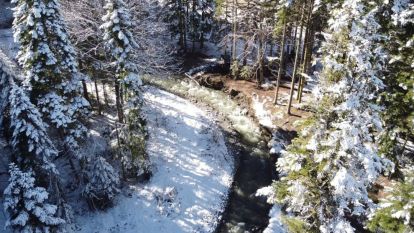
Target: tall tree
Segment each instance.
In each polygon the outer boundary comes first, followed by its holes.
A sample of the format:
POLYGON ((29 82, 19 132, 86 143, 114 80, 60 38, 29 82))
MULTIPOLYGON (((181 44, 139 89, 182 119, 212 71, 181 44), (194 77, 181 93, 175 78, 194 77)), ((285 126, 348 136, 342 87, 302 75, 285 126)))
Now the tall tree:
POLYGON ((118 119, 122 124, 124 121, 124 111, 121 99, 121 81, 126 78, 138 79, 136 67, 132 61, 133 50, 138 47, 130 30, 132 26, 130 13, 127 4, 122 0, 107 0, 105 6, 106 14, 103 18, 104 24, 100 27, 104 29, 104 39, 113 59, 113 64, 115 71, 115 83, 116 105, 118 113, 118 119))
POLYGON ((376 207, 368 195, 368 189, 376 180, 380 174, 394 165, 379 153, 377 137, 382 131, 380 112, 381 108, 376 104, 378 93, 384 86, 381 80, 387 57, 382 48, 380 43, 383 36, 379 33, 380 27, 377 21, 377 15, 379 6, 370 4, 361 0, 346 0, 331 9, 332 15, 329 21, 329 29, 325 34, 326 41, 322 47, 324 68, 320 76, 319 92, 316 96, 317 112, 313 118, 308 121, 300 137, 293 142, 278 162, 278 168, 281 173, 286 175, 277 184, 276 192, 278 200, 288 206, 287 210, 296 216, 294 223, 298 221, 308 228, 325 232, 354 232, 356 225, 363 224, 369 214, 376 207), (357 224, 351 226, 351 218, 357 224))
POLYGON ((414 141, 414 107, 412 103, 414 96, 414 78, 412 64, 414 57, 414 50, 413 46, 414 40, 414 4, 406 0, 395 0, 390 2, 388 9, 384 12, 383 28, 390 38, 386 47, 389 51, 391 60, 388 66, 389 71, 383 80, 387 85, 387 89, 382 95, 382 102, 386 107, 383 117, 386 127, 386 132, 383 136, 381 142, 382 151, 390 157, 396 164, 397 171, 391 184, 385 189, 386 195, 380 201, 379 207, 373 215, 368 226, 371 231, 376 232, 396 232, 401 233, 414 231, 414 183, 413 159, 406 147, 407 143, 414 141))
POLYGON ((58 1, 56 0, 32 0, 28 1, 22 0, 13 0, 12 2, 17 5, 14 9, 14 35, 20 46, 19 52, 17 56, 19 63, 23 67, 25 77, 24 84, 31 92, 30 96, 33 103, 41 109, 43 114, 46 119, 59 129, 64 136, 67 149, 75 151, 79 146, 77 140, 86 133, 86 129, 81 120, 88 114, 89 103, 83 98, 82 93, 83 89, 81 81, 85 77, 78 72, 75 52, 69 40, 64 23, 61 18, 58 1))

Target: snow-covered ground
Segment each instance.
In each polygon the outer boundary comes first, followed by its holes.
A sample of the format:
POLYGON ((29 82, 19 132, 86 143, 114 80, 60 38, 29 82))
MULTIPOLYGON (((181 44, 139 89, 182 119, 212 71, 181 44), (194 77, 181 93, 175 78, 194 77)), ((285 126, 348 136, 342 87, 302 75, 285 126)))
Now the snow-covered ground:
POLYGON ((76 228, 78 232, 91 233, 95 232, 104 233, 130 233, 143 232, 148 233, 177 232, 213 232, 224 209, 227 196, 232 180, 234 162, 227 149, 223 135, 213 120, 205 112, 188 101, 177 96, 152 87, 147 87, 144 95, 145 101, 143 111, 147 118, 149 134, 148 151, 153 166, 154 174, 150 181, 146 184, 129 186, 130 195, 120 195, 112 208, 104 212, 87 213, 76 217, 76 228))

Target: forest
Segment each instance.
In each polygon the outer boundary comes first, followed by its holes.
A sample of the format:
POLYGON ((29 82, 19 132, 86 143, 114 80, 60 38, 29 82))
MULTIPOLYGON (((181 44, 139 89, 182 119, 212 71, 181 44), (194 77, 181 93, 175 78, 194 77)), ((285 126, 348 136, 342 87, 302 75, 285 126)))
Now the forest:
POLYGON ((414 2, 410 0, 0 0, 0 203, 0 233, 182 233, 414 233, 414 2))

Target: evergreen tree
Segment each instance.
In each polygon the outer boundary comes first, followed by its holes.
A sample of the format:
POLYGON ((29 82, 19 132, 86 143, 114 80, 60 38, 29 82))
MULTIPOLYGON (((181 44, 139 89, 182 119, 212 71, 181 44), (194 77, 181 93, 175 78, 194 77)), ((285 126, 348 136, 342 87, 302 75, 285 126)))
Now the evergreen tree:
POLYGON ((44 188, 35 186, 35 180, 31 172, 22 172, 18 167, 11 163, 10 168, 10 175, 9 184, 4 191, 5 198, 4 205, 9 214, 9 218, 6 223, 6 227, 10 227, 17 232, 34 233, 43 232, 45 233, 52 232, 65 222, 63 219, 56 217, 57 208, 55 205, 47 204, 48 194, 44 188))
POLYGON ((166 20, 170 23, 170 29, 173 37, 179 36, 179 44, 186 52, 187 46, 186 42, 187 38, 191 40, 193 45, 192 50, 193 52, 195 49, 195 43, 200 42, 200 48, 203 48, 205 41, 209 39, 211 31, 213 26, 214 20, 215 4, 214 0, 170 0, 166 2, 167 12, 166 20))
POLYGON ((367 227, 373 232, 393 232, 397 233, 414 232, 414 220, 412 216, 414 216, 414 171, 411 167, 411 170, 404 171, 406 177, 403 182, 396 182, 390 187, 385 198, 381 200, 379 208, 373 215, 367 227))
POLYGON ((103 19, 104 23, 101 27, 104 31, 104 39, 113 59, 113 65, 115 69, 116 104, 117 108, 119 121, 122 123, 124 122, 124 115, 121 97, 122 96, 120 82, 124 79, 130 80, 131 79, 139 79, 137 72, 136 67, 131 60, 134 48, 138 47, 130 30, 132 25, 131 20, 131 16, 126 3, 122 0, 107 0, 106 3, 105 8, 107 12, 103 19))
POLYGON ((382 157, 378 151, 378 145, 377 138, 382 129, 381 119, 379 115, 381 108, 376 103, 378 92, 384 86, 381 80, 387 57, 379 43, 383 37, 379 32, 380 27, 376 18, 379 9, 377 5, 373 5, 361 0, 346 0, 332 10, 332 16, 329 22, 329 29, 325 36, 326 41, 322 48, 324 54, 323 61, 324 69, 320 76, 320 81, 316 97, 317 107, 317 112, 313 118, 307 122, 306 126, 301 135, 288 149, 278 161, 278 168, 281 173, 286 175, 277 183, 276 194, 278 201, 287 204, 287 211, 297 216, 293 222, 304 222, 307 228, 324 232, 355 232, 355 227, 350 225, 352 217, 361 225, 376 206, 368 195, 368 189, 380 174, 392 166, 390 161, 382 157))
POLYGON ((57 174, 56 168, 51 161, 57 156, 57 151, 53 145, 47 134, 45 126, 41 118, 41 114, 34 105, 30 102, 29 98, 25 93, 23 89, 16 85, 12 84, 9 97, 10 111, 10 128, 12 131, 12 145, 15 151, 15 152, 20 154, 13 159, 22 166, 28 168, 39 168, 45 172, 53 173, 57 174))
POLYGON ((414 213, 414 178, 413 161, 412 157, 404 158, 406 151, 406 145, 407 141, 414 141, 414 107, 412 103, 414 91, 414 78, 411 64, 414 58, 414 50, 413 46, 414 40, 414 4, 406 0, 396 0, 389 3, 390 10, 390 14, 386 14, 384 26, 390 38, 386 47, 389 51, 391 60, 389 64, 389 72, 383 80, 387 85, 387 91, 383 93, 383 97, 382 102, 386 105, 386 110, 383 118, 385 122, 387 132, 382 139, 381 144, 382 150, 394 160, 399 170, 396 177, 399 178, 404 177, 404 179, 392 181, 392 185, 385 188, 385 198, 380 200, 379 209, 373 214, 368 226, 371 231, 378 232, 396 232, 401 233, 414 231, 414 222, 412 217, 414 213))
POLYGON ((110 164, 102 157, 97 157, 94 161, 92 166, 88 170, 87 175, 89 181, 84 190, 83 194, 87 199, 91 207, 95 209, 98 208, 102 209, 108 206, 112 202, 119 190, 117 187, 119 184, 119 176, 110 164))
POLYGON ((24 84, 31 92, 30 98, 33 103, 40 108, 45 118, 64 133, 65 141, 68 149, 76 150, 78 147, 77 139, 86 133, 86 129, 80 120, 88 113, 88 103, 82 96, 82 91, 81 80, 83 76, 79 74, 76 59, 75 51, 71 44, 59 11, 59 5, 57 0, 13 0, 12 2, 17 5, 14 9, 14 34, 16 41, 20 44, 20 48, 17 57, 20 64, 23 68, 25 77, 24 84))
POLYGON ((125 2, 121 0, 107 0, 105 8, 107 13, 103 18, 104 24, 100 27, 104 29, 104 39, 112 56, 115 73, 115 81, 116 103, 119 121, 126 124, 120 131, 120 141, 117 149, 121 152, 121 159, 124 173, 124 177, 129 176, 137 177, 138 171, 142 169, 142 163, 146 161, 145 148, 145 134, 144 122, 140 114, 140 110, 142 102, 141 91, 142 82, 137 72, 137 68, 132 59, 134 55, 134 51, 138 46, 130 30, 133 25, 132 24, 130 13, 125 2), (127 114, 125 118, 124 107, 122 103, 122 96, 127 96, 127 114))
POLYGON ((382 102, 386 108, 385 114, 382 115, 385 122, 387 134, 382 139, 382 150, 394 159, 394 163, 399 163, 400 158, 405 150, 405 143, 408 141, 414 141, 414 81, 413 69, 414 51, 414 4, 406 0, 396 0, 389 4, 392 11, 386 15, 392 16, 386 18, 384 27, 390 38, 387 42, 386 47, 389 51, 391 59, 388 66, 389 71, 383 80, 387 86, 386 90, 382 95, 382 102))
POLYGON ((169 22, 169 28, 171 32, 171 35, 174 39, 177 35, 179 36, 179 40, 178 42, 181 48, 182 49, 186 50, 186 25, 186 8, 184 4, 183 0, 169 0, 166 4, 167 10, 168 8, 166 18, 165 20, 169 22))

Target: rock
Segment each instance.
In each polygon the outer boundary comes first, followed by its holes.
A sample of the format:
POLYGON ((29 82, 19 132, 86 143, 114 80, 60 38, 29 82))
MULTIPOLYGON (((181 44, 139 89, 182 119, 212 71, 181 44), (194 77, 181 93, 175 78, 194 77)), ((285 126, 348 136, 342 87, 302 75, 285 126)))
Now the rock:
POLYGON ((240 94, 240 91, 234 89, 230 89, 229 93, 231 97, 235 97, 240 94))
POLYGON ((200 77, 199 80, 200 85, 217 90, 222 90, 224 87, 224 83, 221 76, 210 76, 204 75, 200 77))

